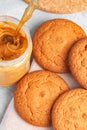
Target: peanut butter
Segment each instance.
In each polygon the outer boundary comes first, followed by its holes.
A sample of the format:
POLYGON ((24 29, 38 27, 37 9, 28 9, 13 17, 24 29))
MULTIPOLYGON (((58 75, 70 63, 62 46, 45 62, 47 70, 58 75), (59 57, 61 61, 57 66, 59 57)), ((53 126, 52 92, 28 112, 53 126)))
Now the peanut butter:
POLYGON ((29 30, 27 27, 23 26, 20 32, 17 33, 16 37, 17 38, 11 36, 15 36, 14 34, 19 22, 18 20, 12 17, 8 16, 0 16, 0 61, 0 86, 11 86, 15 84, 17 82, 27 73, 28 73, 30 66, 30 59, 32 51, 32 43, 30 35, 29 30), (16 41, 14 43, 14 39, 12 38, 15 38, 16 41))
POLYGON ((17 58, 22 55, 25 51, 28 45, 28 41, 27 40, 26 35, 21 32, 18 33, 16 37, 17 37, 16 40, 15 45, 14 43, 14 39, 13 41, 12 36, 16 35, 15 34, 15 30, 17 26, 18 25, 13 24, 15 23, 7 22, 2 22, 4 23, 0 23, 0 60, 12 60, 17 58))

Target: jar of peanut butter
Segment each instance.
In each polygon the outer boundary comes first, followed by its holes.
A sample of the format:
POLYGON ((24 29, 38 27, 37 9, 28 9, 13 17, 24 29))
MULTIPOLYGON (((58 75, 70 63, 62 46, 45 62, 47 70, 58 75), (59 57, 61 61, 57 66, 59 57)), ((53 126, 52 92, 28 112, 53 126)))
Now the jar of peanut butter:
POLYGON ((14 45, 13 39, 10 36, 15 34, 15 31, 19 22, 18 20, 12 17, 8 16, 0 16, 0 86, 12 86, 14 84, 24 76, 29 70, 30 65, 30 61, 32 50, 32 44, 30 35, 29 31, 27 27, 23 26, 17 37, 17 40, 14 45))

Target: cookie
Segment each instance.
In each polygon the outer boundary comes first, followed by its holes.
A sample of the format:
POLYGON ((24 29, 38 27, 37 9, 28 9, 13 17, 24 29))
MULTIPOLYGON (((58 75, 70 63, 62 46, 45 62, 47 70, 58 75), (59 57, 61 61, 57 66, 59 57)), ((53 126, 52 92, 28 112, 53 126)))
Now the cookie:
POLYGON ((86 37, 82 39, 77 42, 76 43, 71 49, 70 51, 68 61, 69 59, 69 67, 71 72, 74 77, 78 82, 80 85, 87 89, 87 37, 86 37))
POLYGON ((64 94, 57 99, 53 107, 52 114, 52 122, 54 130, 87 130, 87 90, 83 89, 79 89, 81 88, 77 89, 74 89, 64 93, 64 94))
POLYGON ((69 89, 67 84, 66 84, 64 80, 55 74, 51 72, 42 70, 43 71, 35 71, 28 74, 24 77, 20 81, 17 86, 17 88, 14 95, 14 103, 16 110, 21 117, 26 121, 36 126, 47 126, 51 125, 51 121, 50 114, 52 106, 56 98, 61 94, 69 89))
POLYGON ((68 69, 67 62, 67 58, 69 50, 74 43, 80 39, 86 36, 85 32, 83 30, 80 26, 73 22, 69 20, 65 19, 54 19, 45 22, 41 25, 38 28, 34 34, 33 39, 33 55, 35 59, 38 63, 41 66, 46 69, 50 71, 61 73, 64 73, 69 71, 68 69))
MULTIPOLYGON (((74 0, 40 0, 39 3, 39 8, 45 11, 56 13, 62 13, 60 14, 65 13, 73 13, 78 12, 83 10, 87 10, 87 0, 82 1, 84 0, 76 0, 78 1, 74 0)), ((26 2, 30 2, 30 0, 25 0, 26 2)))

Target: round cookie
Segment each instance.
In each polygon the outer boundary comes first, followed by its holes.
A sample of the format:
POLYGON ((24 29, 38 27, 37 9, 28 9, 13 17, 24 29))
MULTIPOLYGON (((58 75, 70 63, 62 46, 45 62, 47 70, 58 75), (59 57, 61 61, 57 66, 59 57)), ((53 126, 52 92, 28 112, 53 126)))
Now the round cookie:
POLYGON ((23 80, 20 80, 17 86, 14 96, 14 103, 16 110, 21 117, 26 121, 34 125, 39 126, 47 126, 51 125, 51 121, 50 114, 52 106, 55 100, 59 95, 63 93, 69 89, 65 81, 61 78, 55 74, 51 72, 42 70, 43 71, 35 71, 28 74, 21 79, 23 80))
POLYGON ((71 72, 74 77, 78 82, 80 85, 87 89, 87 37, 85 38, 84 38, 80 40, 72 47, 70 51, 68 60, 69 62, 69 67, 71 72))
POLYGON ((54 130, 87 130, 87 90, 83 89, 79 89, 81 88, 77 89, 74 89, 67 92, 66 92, 57 99, 53 107, 52 114, 52 122, 54 130))
MULTIPOLYGON (((56 13, 71 13, 78 12, 83 10, 87 10, 87 0, 40 0, 39 3, 39 8, 45 11, 56 13)), ((26 2, 30 2, 30 0, 25 0, 26 2)))
POLYGON ((38 28, 34 34, 33 39, 33 55, 35 59, 38 63, 40 65, 44 68, 51 71, 61 73, 68 72, 67 60, 68 52, 72 45, 78 40, 86 36, 86 35, 82 28, 73 22, 69 20, 65 19, 55 19, 44 22, 39 28, 38 28))

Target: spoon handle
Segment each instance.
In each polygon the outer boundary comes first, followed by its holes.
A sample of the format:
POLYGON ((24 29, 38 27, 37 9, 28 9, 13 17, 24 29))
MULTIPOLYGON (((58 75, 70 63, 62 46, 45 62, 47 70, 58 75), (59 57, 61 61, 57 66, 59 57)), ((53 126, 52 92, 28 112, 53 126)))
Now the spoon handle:
POLYGON ((31 18, 32 15, 35 9, 38 8, 38 4, 39 6, 38 1, 40 0, 31 0, 30 4, 28 6, 25 10, 23 15, 16 29, 16 36, 17 34, 20 30, 24 23, 30 18, 31 18))

